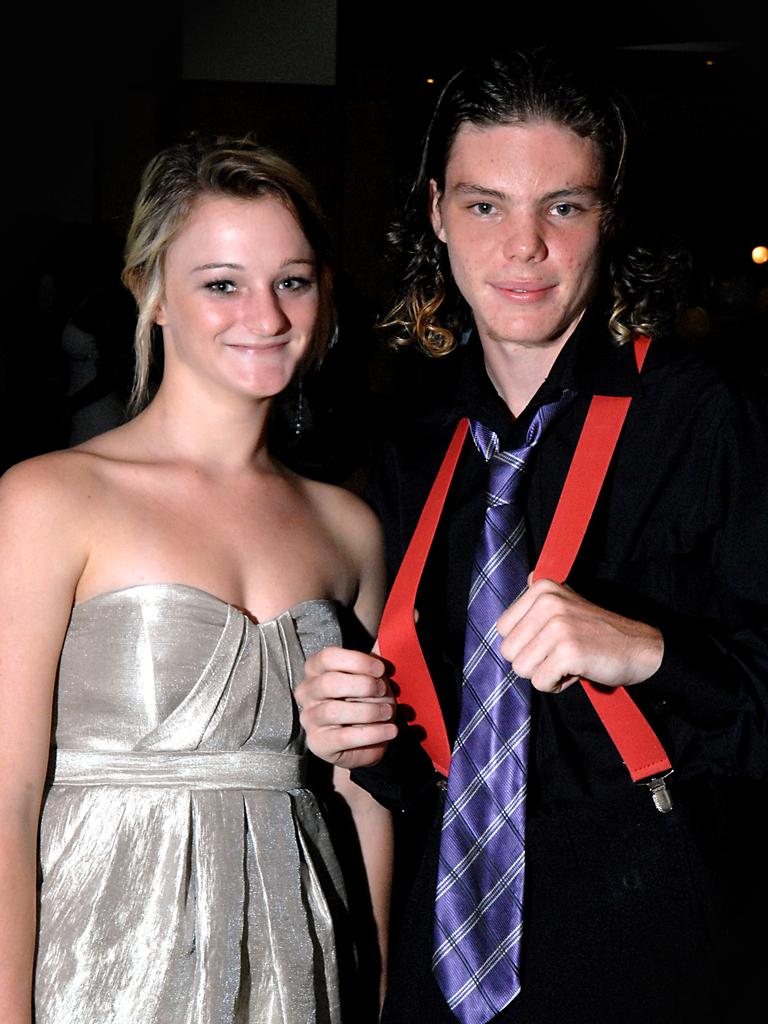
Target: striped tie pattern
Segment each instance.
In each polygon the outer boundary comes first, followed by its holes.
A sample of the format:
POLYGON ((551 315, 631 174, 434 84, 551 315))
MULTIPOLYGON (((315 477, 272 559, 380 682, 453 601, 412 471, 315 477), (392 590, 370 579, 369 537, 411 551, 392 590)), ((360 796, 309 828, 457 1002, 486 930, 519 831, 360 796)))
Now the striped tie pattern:
POLYGON ((449 773, 441 837, 436 898, 433 969, 440 988, 453 1014, 464 1024, 484 1024, 510 1003, 521 990, 520 974, 525 854, 525 800, 530 714, 530 681, 518 678, 500 652, 496 619, 525 589, 529 565, 520 487, 530 453, 546 428, 572 400, 574 393, 566 393, 559 399, 540 408, 530 424, 524 448, 501 452, 497 435, 478 422, 471 423, 473 440, 490 467, 485 521, 475 555, 467 614, 460 721, 449 773))

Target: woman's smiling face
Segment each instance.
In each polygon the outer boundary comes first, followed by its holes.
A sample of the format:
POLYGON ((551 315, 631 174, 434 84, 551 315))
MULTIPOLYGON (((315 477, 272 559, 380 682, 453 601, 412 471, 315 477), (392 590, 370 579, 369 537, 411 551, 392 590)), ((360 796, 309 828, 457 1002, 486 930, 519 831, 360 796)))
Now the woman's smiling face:
POLYGON ((179 373, 196 376, 205 387, 235 392, 253 398, 271 398, 286 387, 311 344, 318 313, 318 289, 314 254, 305 236, 289 209, 273 197, 242 199, 211 194, 197 200, 186 223, 169 247, 164 261, 164 292, 155 319, 163 330, 167 378, 179 373))

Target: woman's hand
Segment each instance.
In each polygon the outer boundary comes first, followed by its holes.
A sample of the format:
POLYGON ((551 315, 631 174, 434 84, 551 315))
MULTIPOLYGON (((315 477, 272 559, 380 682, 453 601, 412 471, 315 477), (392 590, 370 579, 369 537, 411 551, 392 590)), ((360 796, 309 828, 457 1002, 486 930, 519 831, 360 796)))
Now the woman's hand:
POLYGON ((296 688, 296 699, 301 709, 301 722, 306 732, 308 746, 317 756, 340 767, 351 769, 377 763, 383 755, 388 743, 397 733, 394 717, 396 703, 386 676, 384 664, 375 656, 337 647, 327 647, 309 658, 306 663, 304 681, 296 688))

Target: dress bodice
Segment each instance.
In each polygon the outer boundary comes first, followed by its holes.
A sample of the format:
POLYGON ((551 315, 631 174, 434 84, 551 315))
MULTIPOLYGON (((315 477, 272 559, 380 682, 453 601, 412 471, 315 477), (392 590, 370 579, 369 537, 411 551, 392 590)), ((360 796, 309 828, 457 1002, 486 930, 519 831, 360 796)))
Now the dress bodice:
POLYGON ((304 658, 324 646, 341 642, 333 602, 318 599, 304 602, 269 620, 257 624, 242 611, 203 590, 180 584, 145 584, 102 594, 75 606, 61 657, 57 704, 56 744, 59 749, 164 750, 260 749, 282 752, 302 742, 291 690, 302 678, 304 658), (268 699, 270 687, 283 691, 268 699))

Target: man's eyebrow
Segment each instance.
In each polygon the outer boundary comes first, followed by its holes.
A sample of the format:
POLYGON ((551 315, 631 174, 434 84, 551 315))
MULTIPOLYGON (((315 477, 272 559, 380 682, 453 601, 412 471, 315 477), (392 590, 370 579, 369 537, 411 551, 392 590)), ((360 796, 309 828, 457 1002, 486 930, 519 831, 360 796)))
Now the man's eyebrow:
POLYGON ((466 194, 481 195, 500 200, 504 200, 508 198, 507 194, 499 190, 490 188, 471 182, 459 182, 454 187, 454 191, 466 194))
POLYGON ((570 186, 548 193, 542 197, 543 202, 547 202, 563 198, 572 197, 582 197, 599 201, 603 199, 603 190, 596 186, 577 185, 575 186, 570 186))
MULTIPOLYGON (((603 200, 603 190, 597 186, 581 185, 572 185, 550 192, 541 197, 541 201, 548 202, 567 197, 581 197, 598 200, 603 200)), ((454 187, 454 191, 463 194, 479 195, 492 199, 504 201, 511 198, 509 194, 500 190, 470 182, 459 182, 454 187)))

